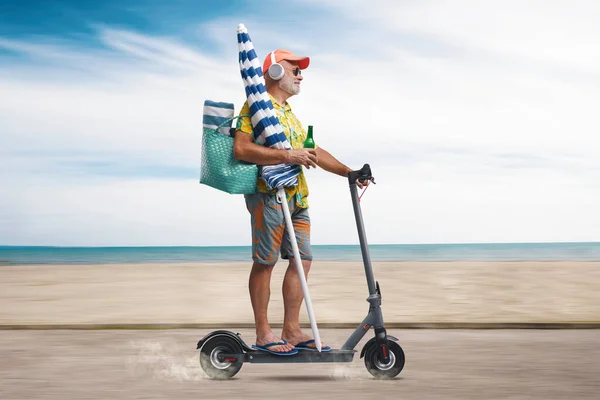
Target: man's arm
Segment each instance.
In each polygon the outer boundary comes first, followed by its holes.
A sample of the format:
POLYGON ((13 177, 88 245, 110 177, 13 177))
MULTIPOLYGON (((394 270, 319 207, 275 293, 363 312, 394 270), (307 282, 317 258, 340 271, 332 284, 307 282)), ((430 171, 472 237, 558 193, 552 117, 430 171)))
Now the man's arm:
POLYGON ((298 164, 303 165, 309 168, 317 166, 317 152, 313 149, 289 150, 275 149, 259 145, 253 142, 252 135, 246 133, 238 130, 236 133, 234 141, 234 156, 236 159, 259 165, 274 165, 283 163, 292 164, 298 164))
POLYGON ((318 166, 327 171, 341 176, 343 177, 347 177, 347 174, 353 170, 339 161, 323 148, 317 147, 318 166))
MULTIPOLYGON (((342 163, 334 157, 328 152, 324 149, 320 147, 317 148, 318 163, 319 167, 327 171, 338 175, 347 178, 349 172, 354 171, 342 163)), ((357 181, 356 183, 359 188, 362 188, 368 186, 369 182, 362 183, 357 181)))

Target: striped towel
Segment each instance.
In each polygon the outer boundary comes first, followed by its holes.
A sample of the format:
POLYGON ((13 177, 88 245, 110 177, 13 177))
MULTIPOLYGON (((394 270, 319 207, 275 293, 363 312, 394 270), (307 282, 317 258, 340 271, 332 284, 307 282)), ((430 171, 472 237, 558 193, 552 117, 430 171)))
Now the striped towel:
MULTIPOLYGON (((234 118, 234 103, 216 102, 209 100, 205 100, 203 113, 203 127, 214 130, 229 119, 234 118)), ((231 136, 231 122, 223 126, 219 130, 219 132, 227 136, 231 136)))
MULTIPOLYGON (((262 71, 262 66, 255 51, 247 29, 243 24, 239 24, 237 32, 240 70, 249 106, 255 141, 260 144, 273 148, 290 150, 292 148, 280 124, 269 96, 267 92, 262 71)), ((298 183, 297 177, 301 171, 301 165, 280 164, 271 166, 262 166, 261 171, 261 178, 266 182, 268 189, 278 189, 283 187, 294 186, 298 183)))

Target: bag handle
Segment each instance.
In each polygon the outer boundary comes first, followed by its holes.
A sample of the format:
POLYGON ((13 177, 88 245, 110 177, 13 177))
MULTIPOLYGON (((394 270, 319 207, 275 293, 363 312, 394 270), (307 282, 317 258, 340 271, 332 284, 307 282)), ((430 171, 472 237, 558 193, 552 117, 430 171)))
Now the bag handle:
POLYGON ((252 116, 249 114, 242 114, 238 115, 228 119, 222 123, 216 128, 215 127, 214 131, 218 132, 222 127, 232 122, 232 121, 241 117, 252 116))

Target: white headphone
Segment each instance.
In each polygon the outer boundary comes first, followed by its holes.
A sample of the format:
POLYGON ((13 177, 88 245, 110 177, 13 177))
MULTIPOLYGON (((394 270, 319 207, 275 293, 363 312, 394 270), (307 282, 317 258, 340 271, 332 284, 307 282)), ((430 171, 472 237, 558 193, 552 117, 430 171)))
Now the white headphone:
POLYGON ((268 70, 269 76, 274 80, 279 80, 283 78, 285 74, 285 72, 284 67, 280 64, 276 62, 275 56, 275 52, 274 50, 271 54, 271 61, 272 63, 268 70))

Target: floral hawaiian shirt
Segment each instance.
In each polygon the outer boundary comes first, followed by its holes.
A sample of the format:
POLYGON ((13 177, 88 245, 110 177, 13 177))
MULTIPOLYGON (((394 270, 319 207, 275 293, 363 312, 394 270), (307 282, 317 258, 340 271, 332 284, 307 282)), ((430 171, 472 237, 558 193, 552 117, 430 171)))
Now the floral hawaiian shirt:
MULTIPOLYGON (((306 138, 307 134, 301 123, 292 111, 291 106, 287 102, 283 107, 269 94, 272 103, 277 116, 285 134, 293 149, 301 149, 306 138)), ((289 201, 295 195, 296 203, 300 208, 308 208, 308 203, 307 198, 309 194, 308 187, 303 167, 298 177, 298 185, 285 188, 287 200, 289 201)), ((253 127, 250 117, 245 116, 238 118, 237 129, 248 134, 253 134, 253 127)), ((259 192, 272 194, 276 193, 276 190, 268 190, 265 181, 259 178, 257 184, 257 189, 259 192)), ((241 116, 250 114, 248 102, 246 100, 240 112, 241 116)))

